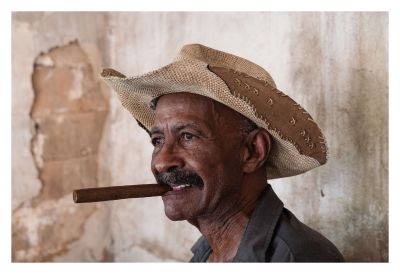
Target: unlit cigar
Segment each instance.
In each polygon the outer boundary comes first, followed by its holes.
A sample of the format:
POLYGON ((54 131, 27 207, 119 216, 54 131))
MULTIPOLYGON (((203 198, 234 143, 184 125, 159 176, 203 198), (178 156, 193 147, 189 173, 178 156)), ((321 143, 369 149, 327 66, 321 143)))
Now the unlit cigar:
POLYGON ((118 186, 95 188, 89 188, 74 190, 73 193, 73 199, 75 203, 84 203, 105 201, 114 200, 133 198, 151 197, 156 196, 160 196, 173 189, 169 185, 163 184, 143 184, 141 185, 132 185, 118 186))

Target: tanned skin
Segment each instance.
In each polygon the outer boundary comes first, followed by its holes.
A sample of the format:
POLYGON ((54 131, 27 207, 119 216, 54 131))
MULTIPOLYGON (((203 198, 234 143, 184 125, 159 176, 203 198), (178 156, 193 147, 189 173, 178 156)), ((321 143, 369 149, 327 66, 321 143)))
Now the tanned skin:
POLYGON ((168 173, 174 170, 190 171, 200 176, 203 182, 202 186, 193 186, 171 191, 162 196, 166 216, 172 220, 186 220, 198 228, 210 244, 212 251, 208 261, 213 262, 223 262, 232 261, 238 249, 245 228, 261 194, 265 188, 267 183, 266 162, 271 146, 271 139, 266 130, 258 128, 245 135, 239 129, 238 114, 231 109, 217 102, 205 97, 188 93, 176 93, 162 96, 158 101, 155 111, 155 123, 151 130, 151 139, 154 146, 151 165, 153 175, 168 173))

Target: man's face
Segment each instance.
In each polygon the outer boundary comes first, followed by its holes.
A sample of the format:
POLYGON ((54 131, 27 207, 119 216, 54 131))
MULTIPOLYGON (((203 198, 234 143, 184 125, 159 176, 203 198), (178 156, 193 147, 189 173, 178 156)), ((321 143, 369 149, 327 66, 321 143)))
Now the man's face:
POLYGON ((162 196, 166 215, 172 220, 194 220, 198 217, 210 215, 229 207, 239 195, 242 179, 241 151, 242 137, 237 127, 238 123, 234 111, 206 97, 185 93, 177 93, 163 96, 158 101, 155 113, 155 122, 151 132, 151 139, 154 146, 151 165, 152 171, 159 183, 169 183, 174 189, 162 196))

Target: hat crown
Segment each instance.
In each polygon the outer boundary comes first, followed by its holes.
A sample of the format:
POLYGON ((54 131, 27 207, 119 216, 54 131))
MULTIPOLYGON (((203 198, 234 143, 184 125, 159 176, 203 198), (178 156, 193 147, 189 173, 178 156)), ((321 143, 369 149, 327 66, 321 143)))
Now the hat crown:
POLYGON ((248 60, 238 56, 218 50, 211 48, 205 46, 200 44, 189 44, 184 46, 183 46, 174 61, 178 61, 186 59, 195 59, 206 63, 211 66, 220 66, 246 73, 246 74, 255 78, 266 82, 271 86, 276 88, 276 84, 270 74, 264 69, 260 66, 248 60))

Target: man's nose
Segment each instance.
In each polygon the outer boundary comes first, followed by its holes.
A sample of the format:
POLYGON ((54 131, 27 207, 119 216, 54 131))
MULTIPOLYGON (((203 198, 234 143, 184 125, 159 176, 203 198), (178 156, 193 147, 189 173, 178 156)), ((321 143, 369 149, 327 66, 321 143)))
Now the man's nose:
POLYGON ((169 172, 173 170, 174 169, 180 169, 184 166, 184 162, 182 158, 174 145, 175 144, 168 143, 164 143, 163 147, 155 154, 153 154, 153 156, 152 161, 154 169, 158 172, 157 173, 169 172))

